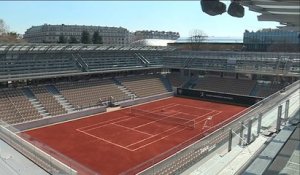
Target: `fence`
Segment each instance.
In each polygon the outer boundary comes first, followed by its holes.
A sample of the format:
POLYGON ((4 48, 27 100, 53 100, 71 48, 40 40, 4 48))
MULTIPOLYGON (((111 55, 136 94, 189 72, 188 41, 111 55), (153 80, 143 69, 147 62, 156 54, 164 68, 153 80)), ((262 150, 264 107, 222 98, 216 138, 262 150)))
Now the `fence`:
POLYGON ((274 116, 277 112, 277 108, 279 105, 278 114, 284 114, 285 118, 289 117, 299 110, 300 81, 298 81, 285 88, 284 92, 280 91, 257 103, 217 125, 206 130, 202 133, 162 154, 159 155, 121 174, 126 174, 157 175, 178 174, 190 167, 210 153, 218 148, 229 140, 229 136, 233 133, 240 133, 240 143, 248 144, 255 138, 251 136, 251 126, 254 121, 260 121, 257 128, 260 133, 261 121, 269 117, 274 118, 274 116), (243 131, 246 128, 244 124, 247 124, 248 128, 248 134, 244 136, 243 131), (284 113, 283 110, 283 105, 284 107, 284 113))
POLYGON ((35 140, 27 134, 21 133, 16 129, 10 125, 0 120, 0 139, 1 139, 32 161, 51 174, 72 175, 78 175, 76 174, 85 175, 97 175, 97 173, 89 169, 69 158, 59 153, 53 149, 35 140))

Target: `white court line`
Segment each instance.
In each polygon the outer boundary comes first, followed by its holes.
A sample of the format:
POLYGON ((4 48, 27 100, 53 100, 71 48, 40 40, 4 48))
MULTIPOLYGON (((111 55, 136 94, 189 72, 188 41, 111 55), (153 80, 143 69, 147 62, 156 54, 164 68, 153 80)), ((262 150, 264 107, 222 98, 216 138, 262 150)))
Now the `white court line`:
MULTIPOLYGON (((170 131, 168 130, 172 130, 179 127, 180 126, 176 126, 174 127, 173 127, 160 133, 153 136, 153 137, 164 133, 170 131)), ((198 118, 193 119, 195 120, 199 118, 203 118, 205 116, 210 114, 211 113, 215 112, 217 111, 212 111, 208 113, 207 113, 197 117, 198 118)), ((195 122, 195 124, 197 124, 207 119, 204 119, 198 122, 195 122)), ((219 112, 213 115, 211 116, 213 116, 217 115, 221 113, 221 111, 219 111, 219 112)), ((149 139, 148 137, 147 139, 143 139, 143 140, 136 142, 138 143, 145 140, 149 139)), ((133 143, 133 144, 127 146, 127 147, 133 145, 137 143, 133 143)), ((150 138, 152 138, 151 136, 150 138)))
MULTIPOLYGON (((106 123, 114 121, 113 122, 116 120, 129 117, 129 118, 133 118, 127 115, 125 115, 123 116, 118 118, 112 119, 105 121, 99 122, 95 124, 90 125, 78 128, 75 130, 84 130, 84 128, 88 128, 92 126, 96 126, 100 124, 101 126, 102 123, 106 123)), ((177 104, 172 103, 170 104, 158 107, 159 108, 161 108, 165 106, 175 105, 177 104)))
MULTIPOLYGON (((184 128, 179 130, 171 134, 165 136, 156 140, 134 149, 129 149, 128 147, 139 143, 151 138, 169 131, 179 127, 180 126, 176 126, 169 129, 161 133, 155 135, 151 135, 151 134, 136 130, 134 129, 140 127, 140 124, 138 127, 130 128, 117 124, 116 123, 133 118, 134 117, 124 116, 126 117, 121 117, 107 121, 102 122, 95 124, 83 127, 82 128, 87 128, 88 127, 92 126, 96 126, 102 123, 107 123, 106 125, 100 126, 101 127, 111 124, 129 129, 145 134, 149 135, 149 137, 136 142, 126 146, 126 147, 112 142, 107 140, 88 133, 84 131, 81 131, 80 128, 76 129, 78 131, 88 135, 95 138, 106 142, 125 149, 131 151, 135 151, 139 149, 143 148, 149 145, 159 141, 168 137, 184 130, 186 129, 184 128), (125 118, 126 119, 113 123, 109 123, 106 122, 114 121, 121 118, 125 118)), ((171 104, 170 104, 156 108, 154 109, 156 110, 161 109, 165 109, 181 105, 183 104, 176 104, 172 103, 172 107, 171 104)), ((211 113, 216 112, 216 110, 207 109, 203 108, 199 108, 197 109, 211 110, 210 112, 197 117, 198 118, 192 119, 194 120, 198 119, 210 114, 211 113)), ((175 112, 178 112, 170 116, 176 115, 181 113, 183 114, 197 116, 193 114, 189 114, 178 111, 175 112)), ((223 112, 221 111, 219 111, 219 112, 211 116, 213 116, 218 115, 223 112)), ((157 120, 155 121, 153 121, 142 125, 147 125, 154 122, 159 121, 157 120)), ((204 119, 198 122, 195 122, 195 124, 197 124, 207 119, 204 119)), ((96 127, 91 129, 85 130, 88 131, 94 129, 99 128, 99 127, 96 127)), ((194 108, 198 108, 192 106, 182 105, 185 106, 194 108)))
POLYGON ((78 130, 84 130, 84 128, 88 128, 92 126, 102 125, 100 124, 105 123, 112 122, 112 121, 124 118, 127 118, 131 116, 124 115, 124 116, 118 118, 112 119, 111 119, 107 121, 98 122, 98 123, 86 126, 75 129, 78 130))
MULTIPOLYGON (((198 115, 183 113, 185 112, 176 111, 177 113, 167 116, 169 117, 174 116, 181 113, 184 114, 195 116, 197 117, 196 118, 191 120, 195 120, 199 118, 200 117, 204 116, 208 114, 216 111, 217 110, 212 110, 208 113, 204 114, 200 116, 197 116, 198 115)), ((147 125, 150 124, 154 123, 161 120, 166 119, 164 118, 160 119, 159 119, 146 123, 133 128, 134 129, 142 127, 147 125)), ((173 107, 178 106, 181 104, 176 104, 178 105, 172 106, 173 107)), ((163 108, 163 109, 167 109, 172 107, 168 107, 167 108, 163 108)), ((152 110, 151 112, 153 112, 152 110)))
POLYGON ((172 104, 174 105, 169 105, 166 107, 167 106, 162 106, 158 108, 151 109, 150 111, 152 112, 156 111, 163 110, 174 107, 178 106, 180 104, 172 104))
POLYGON ((121 125, 113 123, 111 124, 114 125, 125 128, 129 130, 136 131, 137 132, 151 136, 153 136, 153 134, 151 134, 137 130, 131 128, 121 125))
MULTIPOLYGON (((93 128, 82 130, 84 131, 88 131, 100 128, 107 126, 111 124, 114 124, 114 122, 110 123, 109 123, 99 126, 91 127, 93 128)), ((123 120, 119 120, 120 122, 126 120, 133 118, 134 117, 131 117, 127 116, 130 117, 123 120)))
MULTIPOLYGON (((51 126, 62 124, 66 123, 83 119, 86 119, 92 117, 98 117, 102 115, 108 113, 113 112, 115 111, 105 111, 103 112, 102 112, 94 114, 83 116, 77 118, 65 120, 65 121, 56 122, 51 124, 48 124, 41 126, 30 128, 31 129, 22 130, 22 132, 31 131, 29 130, 34 130, 51 126)), ((159 99, 142 103, 137 104, 130 106, 125 107, 120 109, 119 111, 124 111, 124 110, 132 108, 132 107, 141 106, 151 103, 162 101, 170 99, 175 98, 174 96, 169 96, 171 97, 166 97, 159 99)), ((172 104, 174 104, 173 102, 172 104)))
MULTIPOLYGON (((173 133, 163 137, 152 142, 145 144, 144 145, 139 147, 135 149, 131 149, 134 151, 136 151, 137 150, 145 147, 156 142, 166 138, 177 133, 182 131, 186 129, 184 128, 182 129, 181 129, 173 133)), ((215 116, 220 114, 221 113, 223 112, 221 111, 219 111, 219 112, 211 116, 215 116)), ((200 121, 195 123, 196 124, 197 124, 207 119, 204 119, 200 121)), ((173 127, 176 128, 180 126, 175 126, 177 127, 173 127)), ((172 127, 171 129, 173 129, 172 127)))
MULTIPOLYGON (((147 125, 150 124, 154 123, 158 121, 164 120, 166 118, 162 118, 160 119, 156 119, 158 120, 153 119, 154 121, 149 122, 138 126, 133 128, 134 129, 142 127, 147 125)), ((178 113, 170 115, 168 116, 173 116, 177 114, 178 113)), ((135 117, 138 118, 140 117, 135 117)))
POLYGON ((207 110, 214 110, 216 109, 205 108, 197 107, 188 105, 180 104, 180 106, 184 106, 192 108, 200 109, 207 110))
POLYGON ((97 139, 100 140, 104 141, 113 145, 116 146, 120 147, 129 151, 133 151, 132 150, 127 148, 123 146, 112 142, 102 138, 96 136, 92 134, 90 134, 84 131, 78 130, 80 132, 92 137, 97 139))
POLYGON ((154 111, 156 111, 162 109, 173 107, 179 105, 175 103, 171 103, 166 105, 165 105, 154 108, 151 109, 154 111))

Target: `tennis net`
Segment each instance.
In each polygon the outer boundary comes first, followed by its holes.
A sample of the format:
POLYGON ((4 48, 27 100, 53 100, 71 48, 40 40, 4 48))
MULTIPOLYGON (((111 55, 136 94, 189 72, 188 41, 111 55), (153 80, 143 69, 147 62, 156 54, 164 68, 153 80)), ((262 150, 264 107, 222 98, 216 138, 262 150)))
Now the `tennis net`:
POLYGON ((130 113, 137 117, 145 118, 149 119, 154 120, 157 122, 164 123, 173 124, 182 126, 194 129, 195 127, 195 120, 191 120, 184 118, 179 117, 169 116, 162 114, 158 114, 153 112, 147 111, 142 110, 134 108, 131 108, 130 111, 130 113))

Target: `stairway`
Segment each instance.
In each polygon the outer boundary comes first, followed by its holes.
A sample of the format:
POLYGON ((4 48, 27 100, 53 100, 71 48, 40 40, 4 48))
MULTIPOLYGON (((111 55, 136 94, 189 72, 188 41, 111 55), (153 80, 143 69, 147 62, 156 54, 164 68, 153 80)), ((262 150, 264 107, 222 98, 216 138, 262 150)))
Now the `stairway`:
POLYGON ((29 89, 31 88, 26 87, 22 89, 23 92, 30 102, 37 110, 43 117, 50 117, 51 115, 47 112, 45 108, 39 101, 35 96, 31 90, 29 89))
POLYGON ((48 91, 52 94, 57 101, 57 102, 63 106, 63 108, 65 108, 68 113, 76 111, 75 110, 75 108, 69 103, 67 99, 65 99, 63 95, 60 94, 60 93, 54 85, 47 85, 45 86, 48 91))
POLYGON ((128 96, 131 98, 129 99, 136 99, 137 97, 134 93, 127 89, 120 81, 115 78, 113 78, 114 83, 117 85, 118 89, 119 89, 128 96))
POLYGON ((165 76, 167 75, 164 75, 160 77, 160 78, 164 85, 166 89, 170 92, 174 91, 172 90, 172 86, 170 80, 165 76))
POLYGON ((72 54, 72 57, 75 62, 75 65, 83 72, 88 72, 89 70, 88 64, 86 63, 80 55, 79 53, 75 54, 72 54))
POLYGON ((185 88, 189 89, 193 89, 199 82, 198 83, 199 79, 196 77, 191 77, 191 78, 184 83, 183 83, 182 87, 185 88))
POLYGON ((260 84, 258 83, 256 83, 254 87, 251 91, 249 95, 252 96, 257 96, 260 89, 262 88, 260 84))

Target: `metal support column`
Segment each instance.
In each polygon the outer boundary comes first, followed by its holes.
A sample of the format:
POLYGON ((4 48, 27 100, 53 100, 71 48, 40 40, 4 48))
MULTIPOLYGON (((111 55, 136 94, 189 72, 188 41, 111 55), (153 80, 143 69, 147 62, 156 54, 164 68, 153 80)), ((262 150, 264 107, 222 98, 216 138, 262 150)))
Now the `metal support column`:
POLYGON ((261 130, 262 117, 262 113, 260 113, 258 117, 258 122, 257 135, 259 135, 261 130))
POLYGON ((284 115, 285 113, 284 118, 286 121, 288 119, 289 111, 289 99, 288 99, 285 104, 285 112, 284 115))
POLYGON ((252 133, 251 134, 252 126, 252 120, 251 118, 248 122, 248 126, 247 139, 247 143, 248 145, 251 141, 251 137, 252 133))
POLYGON ((232 137, 233 139, 232 129, 229 129, 229 133, 228 142, 228 152, 230 152, 232 148, 232 137))
POLYGON ((241 122, 240 129, 240 134, 239 145, 242 146, 243 144, 243 134, 244 126, 243 122, 241 122))
POLYGON ((282 107, 282 106, 281 104, 278 108, 277 121, 276 128, 276 132, 279 132, 280 131, 281 121, 282 107))

